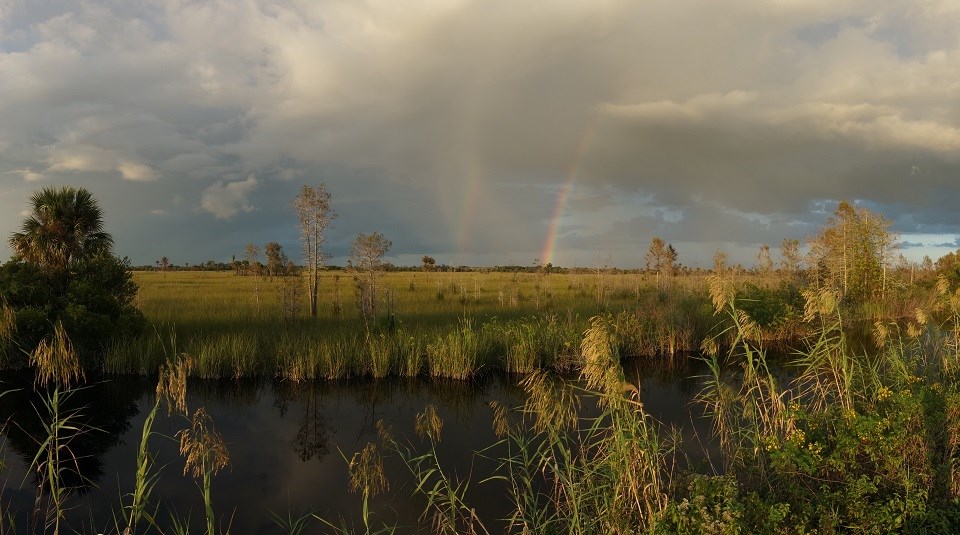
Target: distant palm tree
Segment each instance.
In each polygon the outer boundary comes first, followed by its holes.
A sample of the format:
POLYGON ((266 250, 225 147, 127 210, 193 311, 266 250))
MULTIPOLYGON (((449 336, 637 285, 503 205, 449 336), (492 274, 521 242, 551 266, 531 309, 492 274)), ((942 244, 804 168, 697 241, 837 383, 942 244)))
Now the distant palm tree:
POLYGON ((30 199, 32 211, 23 223, 22 232, 14 233, 10 239, 10 244, 15 253, 27 261, 49 270, 65 270, 72 262, 93 257, 111 250, 113 240, 109 233, 104 232, 102 211, 90 192, 83 188, 63 187, 59 188, 47 187, 34 193, 30 199))

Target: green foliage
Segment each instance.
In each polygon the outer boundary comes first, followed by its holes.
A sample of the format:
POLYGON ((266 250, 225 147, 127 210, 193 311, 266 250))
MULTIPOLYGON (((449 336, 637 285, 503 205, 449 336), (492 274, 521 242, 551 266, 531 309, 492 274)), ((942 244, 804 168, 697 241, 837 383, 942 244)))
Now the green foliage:
POLYGON ((798 285, 784 281, 775 287, 771 288, 748 283, 737 289, 736 297, 738 306, 748 314, 764 331, 765 337, 772 338, 786 339, 796 332, 798 324, 802 321, 804 301, 801 289, 798 285))
POLYGON ((769 486, 764 489, 764 501, 768 503, 790 503, 791 524, 805 526, 810 530, 833 531, 847 527, 870 533, 888 533, 900 530, 926 516, 930 503, 933 474, 930 455, 932 451, 926 440, 923 399, 918 388, 894 392, 883 386, 878 394, 878 401, 867 410, 846 413, 838 406, 821 413, 798 408, 791 413, 797 427, 782 440, 770 437, 767 447, 767 459, 771 469, 769 486))
MULTIPOLYGON (((128 270, 129 262, 110 256, 100 256, 92 259, 74 262, 66 271, 48 271, 30 263, 11 261, 0 267, 0 298, 12 309, 15 320, 14 345, 26 351, 31 351, 42 340, 52 335, 56 324, 61 321, 74 346, 88 364, 95 360, 114 337, 137 334, 145 324, 144 317, 133 304, 138 289, 128 270)), ((9 367, 26 365, 26 355, 7 355, 9 367)))
POLYGON ((896 237, 889 229, 891 222, 864 208, 842 200, 825 227, 809 240, 812 263, 816 266, 818 286, 838 291, 844 300, 855 303, 882 297, 886 290, 886 268, 890 261, 891 253, 896 247, 896 237))
POLYGON ((950 285, 954 287, 960 284, 960 250, 948 253, 936 261, 935 266, 937 275, 945 276, 950 285))
POLYGON ((709 476, 694 474, 689 477, 689 481, 685 489, 671 500, 656 531, 664 534, 693 535, 706 534, 731 535, 743 532, 742 521, 744 506, 739 497, 738 486, 735 478, 731 476, 709 476))

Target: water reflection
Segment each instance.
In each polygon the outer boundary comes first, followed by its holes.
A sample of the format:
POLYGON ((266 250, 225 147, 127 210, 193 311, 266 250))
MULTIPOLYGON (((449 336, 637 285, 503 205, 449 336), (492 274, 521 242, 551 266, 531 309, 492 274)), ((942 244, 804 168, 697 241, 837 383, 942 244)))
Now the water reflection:
POLYGON ((289 384, 280 384, 275 386, 273 406, 277 409, 281 418, 285 416, 290 409, 290 405, 294 404, 300 413, 298 430, 295 437, 291 442, 291 446, 303 463, 314 459, 321 460, 329 454, 329 441, 331 433, 331 429, 325 416, 322 404, 322 397, 315 385, 304 388, 289 384))
MULTIPOLYGON (((400 441, 425 446, 412 430, 416 414, 432 403, 444 421, 440 459, 446 470, 460 478, 473 477, 467 499, 484 518, 505 519, 511 511, 508 494, 499 482, 477 483, 495 471, 498 460, 474 453, 496 442, 489 403, 495 400, 508 407, 521 407, 524 397, 514 378, 490 376, 472 381, 415 379, 359 380, 300 384, 266 381, 190 381, 187 401, 191 409, 203 406, 211 414, 230 451, 231 468, 217 477, 213 487, 214 507, 235 534, 277 532, 270 515, 311 512, 359 526, 360 497, 349 493, 345 457, 377 438, 376 422, 382 420, 400 441)), ((132 490, 137 449, 144 418, 152 406, 154 391, 152 380, 124 377, 94 384, 78 392, 76 401, 92 431, 77 438, 74 444, 82 459, 79 470, 89 479, 71 482, 84 491, 73 498, 69 526, 83 530, 109 531, 123 497, 132 490)), ((3 379, 24 389, 0 404, 0 419, 11 422, 3 433, 7 466, 0 479, 6 481, 2 499, 13 502, 19 526, 26 526, 26 517, 32 506, 36 480, 26 469, 35 454, 43 429, 34 407, 39 398, 31 390, 29 376, 6 375, 3 379)), ((661 422, 681 428, 692 463, 705 460, 709 449, 709 425, 688 403, 701 387, 694 368, 665 373, 639 363, 627 371, 639 381, 647 410, 661 422)), ((161 472, 153 496, 159 504, 158 523, 169 526, 171 513, 183 520, 188 516, 198 529, 203 517, 199 491, 192 479, 182 476, 183 463, 173 437, 187 422, 180 416, 161 413, 153 429, 161 434, 149 444, 161 472)), ((384 461, 392 491, 371 500, 371 507, 383 522, 416 531, 424 503, 412 494, 411 483, 399 458, 389 456, 384 461)), ((585 403, 584 415, 596 411, 585 403)))
MULTIPOLYGON (((145 381, 133 379, 123 383, 93 380, 89 386, 73 390, 68 396, 61 398, 61 416, 70 415, 79 427, 91 431, 78 433, 70 439, 70 457, 76 461, 76 468, 65 471, 65 484, 79 492, 85 492, 104 475, 103 453, 117 445, 123 435, 130 430, 130 422, 139 412, 137 401, 142 398, 148 387, 145 381)), ((22 372, 7 374, 0 383, 0 391, 7 391, 0 404, 0 422, 6 422, 4 433, 7 447, 26 464, 33 460, 40 445, 48 437, 43 423, 48 420, 43 398, 50 394, 44 390, 33 390, 33 376, 22 372)), ((33 484, 37 484, 36 476, 32 474, 33 484)))

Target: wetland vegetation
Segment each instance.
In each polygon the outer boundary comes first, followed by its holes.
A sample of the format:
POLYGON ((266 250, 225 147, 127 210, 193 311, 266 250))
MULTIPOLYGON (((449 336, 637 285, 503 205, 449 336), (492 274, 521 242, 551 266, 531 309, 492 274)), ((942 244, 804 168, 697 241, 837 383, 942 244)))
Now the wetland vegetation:
MULTIPOLYGON (((719 250, 712 270, 681 270, 674 247, 654 238, 648 251, 647 269, 627 272, 602 268, 574 272, 537 267, 526 272, 438 271, 425 259, 422 271, 387 271, 380 260, 391 244, 380 234, 360 235, 350 271, 261 267, 255 246, 242 266, 219 272, 140 271, 113 257, 94 200, 67 189, 38 192, 31 217, 12 241, 18 256, 0 268, 0 339, 9 381, 3 397, 4 445, 18 456, 4 455, 0 531, 43 532, 300 532, 577 533, 952 533, 960 526, 960 276, 954 254, 920 267, 894 259, 895 240, 883 218, 845 202, 810 240, 806 265, 801 267, 796 242, 784 241, 780 269, 775 268, 769 247, 761 247, 756 268, 729 266, 719 250), (306 416, 292 443, 301 461, 332 457, 316 388, 348 389, 365 401, 347 414, 364 422, 354 441, 337 443, 338 475, 297 488, 296 506, 252 516, 247 503, 224 503, 223 482, 237 461, 219 402, 195 392, 231 388, 241 406, 254 405, 267 389, 278 408, 295 398, 306 416), (687 413, 666 419, 648 380, 655 375, 686 386, 687 413), (399 387, 411 392, 404 413, 385 419, 379 392, 399 387), (103 464, 122 434, 131 441, 126 471, 103 464), (85 493, 116 479, 108 506, 85 493), (191 496, 168 494, 170 479, 190 483, 191 496), (458 395, 470 399, 467 420, 455 417, 458 395), (478 427, 487 431, 463 434, 451 426, 478 427)), ((321 258, 322 230, 332 217, 323 189, 304 196, 307 251, 321 258)), ((270 433, 270 418, 250 421, 250 436, 270 433)), ((261 461, 248 453, 241 471, 261 461)))

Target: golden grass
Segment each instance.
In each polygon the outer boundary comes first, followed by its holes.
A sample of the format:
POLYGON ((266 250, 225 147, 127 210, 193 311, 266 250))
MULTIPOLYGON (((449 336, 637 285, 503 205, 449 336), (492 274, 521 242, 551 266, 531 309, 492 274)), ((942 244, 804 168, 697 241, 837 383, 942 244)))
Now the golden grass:
POLYGON ((493 368, 523 374, 539 369, 579 368, 582 335, 595 315, 610 313, 619 355, 675 355, 696 350, 715 323, 703 277, 678 277, 657 289, 655 277, 641 274, 574 274, 393 272, 382 275, 380 295, 390 297, 380 318, 365 322, 355 307, 343 304, 356 302, 356 284, 346 272, 330 271, 321 274, 319 317, 307 317, 306 279, 265 278, 252 286, 250 278, 227 272, 135 272, 134 279, 140 286, 137 304, 151 323, 146 334, 113 342, 104 356, 104 370, 111 373, 152 373, 172 354, 186 354, 193 358, 192 374, 201 377, 279 377, 294 381, 355 376, 427 375, 464 379, 493 368), (291 288, 300 288, 298 301, 291 288), (174 348, 160 341, 173 340, 174 348))

